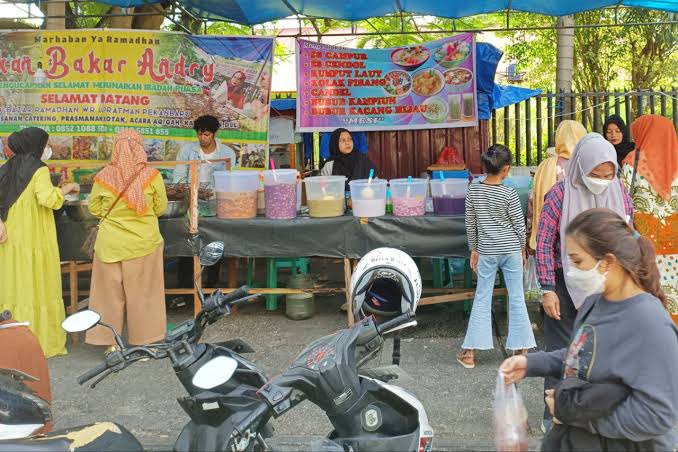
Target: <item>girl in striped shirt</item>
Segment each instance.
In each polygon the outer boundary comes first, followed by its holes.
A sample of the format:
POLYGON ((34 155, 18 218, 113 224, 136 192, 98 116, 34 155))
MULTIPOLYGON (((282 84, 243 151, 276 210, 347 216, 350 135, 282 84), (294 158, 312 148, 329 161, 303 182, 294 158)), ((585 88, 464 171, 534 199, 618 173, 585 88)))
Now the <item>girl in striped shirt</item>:
POLYGON ((506 347, 522 354, 536 345, 525 303, 523 287, 523 270, 525 262, 526 228, 518 194, 515 190, 502 184, 503 179, 508 176, 512 160, 511 152, 505 145, 494 144, 481 157, 487 176, 485 180, 477 184, 471 184, 465 200, 466 214, 466 228, 471 256, 471 266, 477 275, 477 286, 472 310, 466 335, 461 352, 457 356, 457 361, 466 368, 475 368, 475 350, 494 349, 491 321, 491 305, 497 270, 501 268, 509 295, 509 329, 506 347))

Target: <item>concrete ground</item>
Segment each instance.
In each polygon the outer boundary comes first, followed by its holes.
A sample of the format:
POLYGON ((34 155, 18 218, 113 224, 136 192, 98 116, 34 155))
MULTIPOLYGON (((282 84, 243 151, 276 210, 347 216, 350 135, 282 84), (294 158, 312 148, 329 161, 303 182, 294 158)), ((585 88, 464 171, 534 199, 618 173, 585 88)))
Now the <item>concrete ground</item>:
MULTIPOLYGON (((494 450, 494 437, 492 405, 496 380, 496 371, 502 360, 500 350, 480 352, 476 369, 466 370, 456 363, 454 357, 460 348, 467 322, 456 306, 440 305, 419 308, 418 314, 419 326, 403 340, 401 367, 412 377, 396 382, 416 395, 424 405, 435 431, 434 450, 494 450)), ((167 361, 150 361, 136 364, 117 375, 111 376, 94 389, 76 384, 76 377, 101 361, 104 349, 80 344, 71 348, 68 356, 49 359, 53 396, 53 411, 58 428, 106 420, 119 422, 131 430, 146 447, 153 449, 169 449, 188 419, 176 401, 184 392, 167 361)), ((279 374, 310 341, 345 326, 345 313, 338 310, 343 300, 339 297, 320 297, 316 299, 317 314, 309 320, 293 321, 285 317, 281 309, 272 313, 264 311, 263 303, 241 309, 237 316, 227 318, 209 327, 204 338, 207 342, 241 337, 257 351, 247 356, 272 375, 279 374)), ((331 428, 322 411, 306 402, 274 422, 276 430, 274 443, 288 450, 304 450, 313 439, 326 434, 331 428)), ((541 439, 540 422, 543 408, 541 379, 532 379, 521 383, 519 389, 527 406, 531 430, 529 441, 530 449, 538 449, 541 439)), ((170 321, 179 322, 191 314, 190 308, 168 310, 170 321)), ((530 305, 530 314, 534 321, 540 316, 535 306, 530 305)), ((505 314, 500 314, 500 330, 506 334, 505 314)), ((381 359, 386 363, 391 355, 387 347, 381 359)))

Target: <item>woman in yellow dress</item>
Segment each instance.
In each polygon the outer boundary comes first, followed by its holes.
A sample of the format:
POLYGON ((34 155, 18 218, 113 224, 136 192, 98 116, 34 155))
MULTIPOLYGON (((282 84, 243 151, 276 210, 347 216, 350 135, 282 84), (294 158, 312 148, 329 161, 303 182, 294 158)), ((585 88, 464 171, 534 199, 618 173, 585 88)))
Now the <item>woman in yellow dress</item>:
POLYGON ((47 166, 41 160, 48 159, 51 153, 48 143, 49 135, 41 128, 31 127, 9 135, 8 145, 14 156, 0 167, 0 310, 11 310, 16 321, 27 322, 40 343, 46 357, 66 354, 66 336, 60 325, 65 315, 62 295, 60 263, 53 210, 61 207, 64 201, 64 195, 79 190, 78 184, 66 184, 60 189, 53 186, 47 166))

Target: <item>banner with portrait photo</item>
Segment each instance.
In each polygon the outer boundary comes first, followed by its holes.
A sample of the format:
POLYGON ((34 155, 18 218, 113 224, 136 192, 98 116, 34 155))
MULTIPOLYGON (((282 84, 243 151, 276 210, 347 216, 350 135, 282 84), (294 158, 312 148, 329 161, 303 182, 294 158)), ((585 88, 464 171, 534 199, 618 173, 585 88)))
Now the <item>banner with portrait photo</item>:
POLYGON ((237 151, 247 150, 246 168, 263 168, 266 160, 274 38, 192 36, 179 33, 149 31, 66 30, 62 31, 0 31, 0 136, 2 140, 0 160, 10 157, 5 138, 12 132, 28 126, 38 126, 49 132, 54 161, 108 161, 111 155, 113 135, 120 129, 133 128, 144 137, 149 161, 173 161, 184 146, 195 146, 197 140, 192 121, 203 115, 216 116, 222 124, 216 138, 237 151))

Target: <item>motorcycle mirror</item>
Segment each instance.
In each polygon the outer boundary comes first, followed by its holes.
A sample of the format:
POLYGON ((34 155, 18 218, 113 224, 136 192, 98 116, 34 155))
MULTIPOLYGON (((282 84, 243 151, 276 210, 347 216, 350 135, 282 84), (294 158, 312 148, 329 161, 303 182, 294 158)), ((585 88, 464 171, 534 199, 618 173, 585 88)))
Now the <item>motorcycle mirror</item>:
POLYGON ((216 264, 222 258, 224 251, 225 246, 223 241, 216 241, 208 244, 200 251, 199 259, 201 266, 212 266, 216 264))
POLYGON ((87 331, 99 323, 101 318, 99 314, 90 310, 85 310, 67 317, 62 323, 62 328, 67 332, 71 333, 87 331))
POLYGON ((197 387, 203 389, 211 389, 226 383, 232 376, 238 365, 237 361, 232 358, 224 356, 219 356, 212 359, 199 368, 192 380, 192 384, 197 387))

